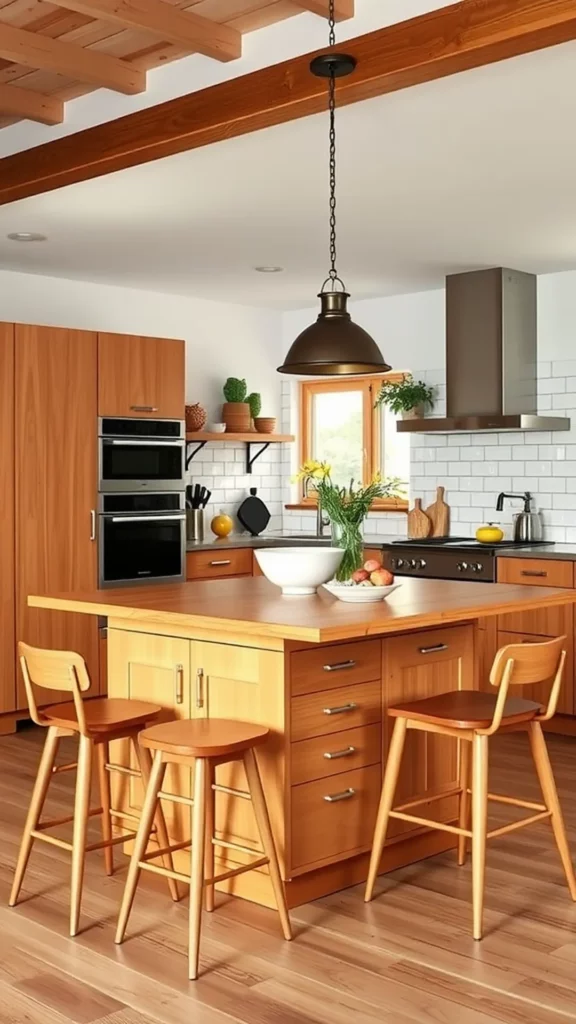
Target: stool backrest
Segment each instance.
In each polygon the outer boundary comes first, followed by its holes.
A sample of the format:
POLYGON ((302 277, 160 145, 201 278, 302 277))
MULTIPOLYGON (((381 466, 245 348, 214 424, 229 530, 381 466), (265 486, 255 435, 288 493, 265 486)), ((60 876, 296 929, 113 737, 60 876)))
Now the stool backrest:
POLYGON ((551 684, 547 707, 542 715, 537 716, 540 721, 546 721, 553 717, 556 712, 567 654, 565 649, 566 635, 548 641, 537 643, 523 643, 508 645, 500 649, 496 654, 490 674, 490 684, 499 688, 499 693, 492 724, 487 733, 495 732, 500 725, 510 685, 530 685, 547 682, 551 684))
POLYGON ((47 725, 47 720, 38 709, 34 688, 38 685, 50 690, 70 692, 75 705, 79 729, 82 734, 87 734, 83 702, 81 694, 90 688, 90 678, 83 658, 78 654, 73 652, 39 649, 19 641, 18 651, 31 717, 37 725, 47 725))

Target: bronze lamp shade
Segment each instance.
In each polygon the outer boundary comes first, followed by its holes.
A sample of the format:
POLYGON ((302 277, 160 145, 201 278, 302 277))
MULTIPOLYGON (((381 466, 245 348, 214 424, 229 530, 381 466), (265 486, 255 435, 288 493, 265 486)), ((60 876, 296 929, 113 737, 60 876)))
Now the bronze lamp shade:
POLYGON ((385 373, 391 369, 384 359, 376 343, 367 332, 353 322, 347 308, 348 293, 338 291, 320 292, 321 310, 316 322, 304 330, 292 344, 283 364, 278 368, 278 372, 289 374, 328 375, 349 375, 377 373, 385 373))

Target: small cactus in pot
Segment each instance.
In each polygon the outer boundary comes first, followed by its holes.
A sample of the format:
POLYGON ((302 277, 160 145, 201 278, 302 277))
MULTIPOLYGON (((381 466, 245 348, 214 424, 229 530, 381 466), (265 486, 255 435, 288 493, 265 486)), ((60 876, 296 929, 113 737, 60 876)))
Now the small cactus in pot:
POLYGON ((222 408, 222 418, 226 425, 227 432, 236 433, 248 432, 250 428, 251 412, 247 399, 247 389, 246 380, 231 377, 226 380, 223 388, 224 396, 226 400, 222 408))
POLYGON ((258 393, 250 393, 246 400, 250 407, 251 426, 251 430, 255 430, 254 420, 260 416, 262 404, 261 395, 258 393))

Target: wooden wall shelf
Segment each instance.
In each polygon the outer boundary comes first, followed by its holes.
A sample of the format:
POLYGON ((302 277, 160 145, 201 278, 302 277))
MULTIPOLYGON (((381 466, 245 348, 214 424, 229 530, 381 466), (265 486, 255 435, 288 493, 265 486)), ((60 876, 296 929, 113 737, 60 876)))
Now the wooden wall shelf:
POLYGON ((276 434, 268 434, 256 432, 240 433, 198 431, 186 433, 186 469, 188 469, 196 454, 209 442, 243 442, 246 446, 246 473, 251 475, 254 462, 258 459, 271 443, 291 442, 295 440, 294 435, 276 434), (260 448, 253 453, 251 448, 255 444, 261 444, 260 448), (192 447, 195 442, 197 447, 192 447))

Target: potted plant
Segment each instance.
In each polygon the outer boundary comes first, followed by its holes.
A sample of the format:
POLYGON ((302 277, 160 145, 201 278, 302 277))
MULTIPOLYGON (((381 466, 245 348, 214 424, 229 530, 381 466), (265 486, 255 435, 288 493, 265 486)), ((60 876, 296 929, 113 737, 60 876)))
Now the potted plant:
POLYGON ((226 381, 223 388, 224 396, 226 400, 222 408, 222 418, 226 425, 227 432, 238 433, 250 432, 251 411, 247 399, 247 387, 245 379, 239 379, 230 377, 226 381))
POLYGON ((249 406, 250 406, 251 430, 255 430, 255 424, 254 422, 260 415, 262 403, 260 393, 252 393, 247 396, 246 400, 249 406))
POLYGON ((383 404, 389 407, 394 414, 401 415, 403 419, 420 418, 424 416, 426 407, 432 408, 434 404, 434 393, 433 388, 427 385, 422 381, 415 381, 410 373, 399 381, 385 381, 382 385, 375 403, 375 408, 383 404))

